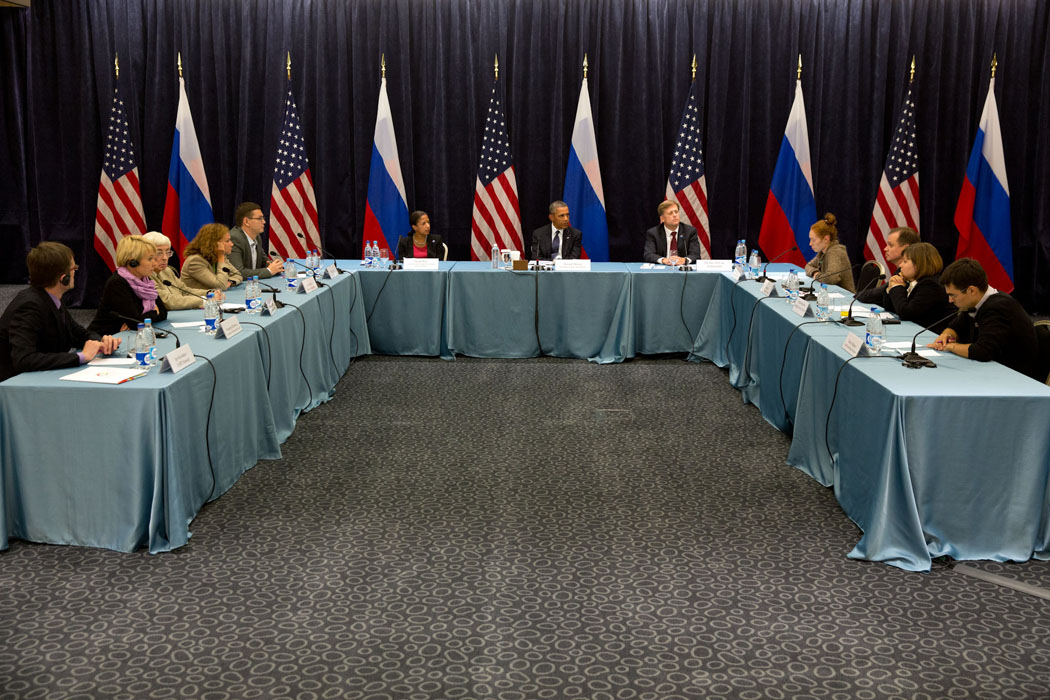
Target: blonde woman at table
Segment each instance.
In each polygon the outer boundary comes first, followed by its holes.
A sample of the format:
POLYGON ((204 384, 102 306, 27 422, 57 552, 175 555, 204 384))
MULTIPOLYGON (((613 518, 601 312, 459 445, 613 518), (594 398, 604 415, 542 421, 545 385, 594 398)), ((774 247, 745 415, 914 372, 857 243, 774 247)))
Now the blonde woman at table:
POLYGON ((181 269, 181 278, 185 284, 192 287, 224 290, 234 286, 244 280, 241 275, 228 259, 233 247, 228 227, 217 222, 202 226, 196 236, 184 251, 186 258, 181 269))
POLYGON ((887 282, 886 303, 881 304, 887 309, 897 314, 901 320, 910 321, 939 333, 945 329, 951 319, 944 318, 952 313, 954 306, 950 301, 939 279, 943 266, 942 258, 936 248, 929 243, 921 242, 910 245, 902 252, 899 271, 887 282))
POLYGON ((105 283, 97 312, 88 329, 91 333, 110 334, 130 328, 133 321, 142 322, 148 318, 155 323, 167 319, 167 308, 160 299, 157 290, 150 277, 154 270, 155 246, 139 235, 130 235, 120 239, 115 252, 117 270, 105 283))
POLYGON ((806 274, 816 281, 841 287, 851 292, 856 291, 849 257, 845 246, 839 242, 835 216, 829 212, 824 215, 823 219, 812 225, 809 232, 809 245, 817 254, 805 267, 806 274))

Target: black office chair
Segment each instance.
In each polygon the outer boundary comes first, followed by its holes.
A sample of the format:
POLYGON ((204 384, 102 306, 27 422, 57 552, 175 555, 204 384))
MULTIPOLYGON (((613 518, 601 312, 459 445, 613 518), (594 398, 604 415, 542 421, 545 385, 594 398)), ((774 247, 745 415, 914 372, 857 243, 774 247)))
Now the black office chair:
POLYGON ((1044 320, 1034 322, 1035 330, 1037 341, 1037 365, 1040 376, 1045 377, 1045 383, 1050 386, 1050 321, 1044 320))
POLYGON ((872 283, 872 280, 880 275, 885 274, 885 271, 878 262, 871 260, 864 263, 860 270, 856 286, 857 292, 869 288, 868 285, 872 283))

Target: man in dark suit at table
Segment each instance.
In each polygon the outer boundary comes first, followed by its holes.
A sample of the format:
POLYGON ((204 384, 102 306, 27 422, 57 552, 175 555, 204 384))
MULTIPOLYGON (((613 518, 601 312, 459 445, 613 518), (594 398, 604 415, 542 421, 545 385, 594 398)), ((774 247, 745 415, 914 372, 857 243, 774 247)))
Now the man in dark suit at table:
POLYGON ((979 361, 996 361, 1021 373, 1038 380, 1038 348, 1033 321, 1021 305, 1012 297, 989 286, 986 273, 978 261, 970 258, 962 258, 946 266, 939 279, 950 299, 960 311, 933 343, 926 346, 979 361))
MULTIPOLYGON (((889 230, 883 251, 886 261, 895 268, 884 272, 890 278, 899 267, 902 259, 903 251, 909 246, 921 242, 919 234, 913 229, 909 227, 900 227, 889 230)), ((876 304, 884 308, 888 306, 888 290, 885 281, 860 292, 856 296, 858 301, 869 304, 876 304)))
POLYGON ((571 227, 569 209, 568 205, 563 201, 553 201, 549 206, 549 217, 551 224, 539 228, 533 231, 530 258, 534 260, 552 260, 558 257, 565 259, 579 259, 582 255, 582 231, 571 227))
POLYGON ((91 360, 100 352, 108 356, 120 346, 120 339, 108 335, 102 336, 89 332, 75 321, 61 301, 62 295, 74 287, 74 277, 77 269, 72 252, 66 245, 53 242, 43 242, 32 249, 27 256, 27 265, 30 276, 30 287, 18 293, 0 317, 0 382, 24 371, 44 370, 77 366, 91 360))
POLYGON ((680 223, 679 206, 675 201, 665 200, 657 207, 661 224, 646 231, 643 258, 644 262, 668 265, 687 265, 701 258, 701 248, 696 229, 688 224, 680 223))
POLYGON ((280 258, 275 258, 272 262, 268 262, 260 237, 265 228, 266 220, 259 205, 253 202, 244 202, 238 206, 234 214, 235 226, 229 230, 233 248, 227 260, 242 274, 244 280, 256 275, 261 279, 266 279, 283 272, 284 264, 280 258))

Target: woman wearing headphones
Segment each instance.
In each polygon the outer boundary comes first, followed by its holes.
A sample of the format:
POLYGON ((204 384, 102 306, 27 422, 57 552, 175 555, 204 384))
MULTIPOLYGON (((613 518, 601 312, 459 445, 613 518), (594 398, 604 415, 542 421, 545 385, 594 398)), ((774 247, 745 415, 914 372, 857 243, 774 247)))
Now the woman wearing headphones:
POLYGON ((89 330, 101 334, 110 334, 130 328, 133 322, 141 322, 148 317, 155 323, 167 319, 167 309, 158 296, 157 289, 150 277, 154 270, 155 246, 140 235, 125 236, 119 241, 116 251, 117 270, 105 283, 100 304, 89 330))

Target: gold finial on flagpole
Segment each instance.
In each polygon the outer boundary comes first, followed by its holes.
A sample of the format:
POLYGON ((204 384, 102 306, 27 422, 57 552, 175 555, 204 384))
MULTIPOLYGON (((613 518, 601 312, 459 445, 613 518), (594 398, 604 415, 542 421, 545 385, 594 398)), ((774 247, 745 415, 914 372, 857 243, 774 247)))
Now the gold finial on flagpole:
POLYGON ((291 79, 291 69, 290 50, 287 54, 286 65, 287 77, 290 82, 291 79))
POLYGON ((993 52, 993 58, 991 64, 991 78, 995 78, 996 71, 997 65, 997 54, 993 52))
POLYGON ((115 76, 118 80, 119 78, 119 54, 115 53, 114 65, 115 69, 115 76))
POLYGON ((588 57, 586 52, 585 54, 583 64, 583 76, 585 80, 587 78, 588 70, 588 57))
POLYGON ((495 79, 498 80, 499 75, 499 71, 498 54, 494 54, 494 69, 495 79))
POLYGON ((913 81, 914 79, 916 62, 914 54, 911 61, 910 73, 909 82, 913 81))
POLYGON ((385 60, 385 52, 381 56, 381 76, 382 80, 385 80, 386 67, 385 60))
POLYGON ((692 58, 691 71, 691 80, 695 81, 697 66, 697 62, 695 52, 692 58))
POLYGON ((801 52, 798 56, 797 75, 797 80, 801 81, 802 67, 802 63, 801 52))
POLYGON ((181 52, 177 52, 177 63, 178 71, 180 79, 183 77, 181 57, 181 52))

